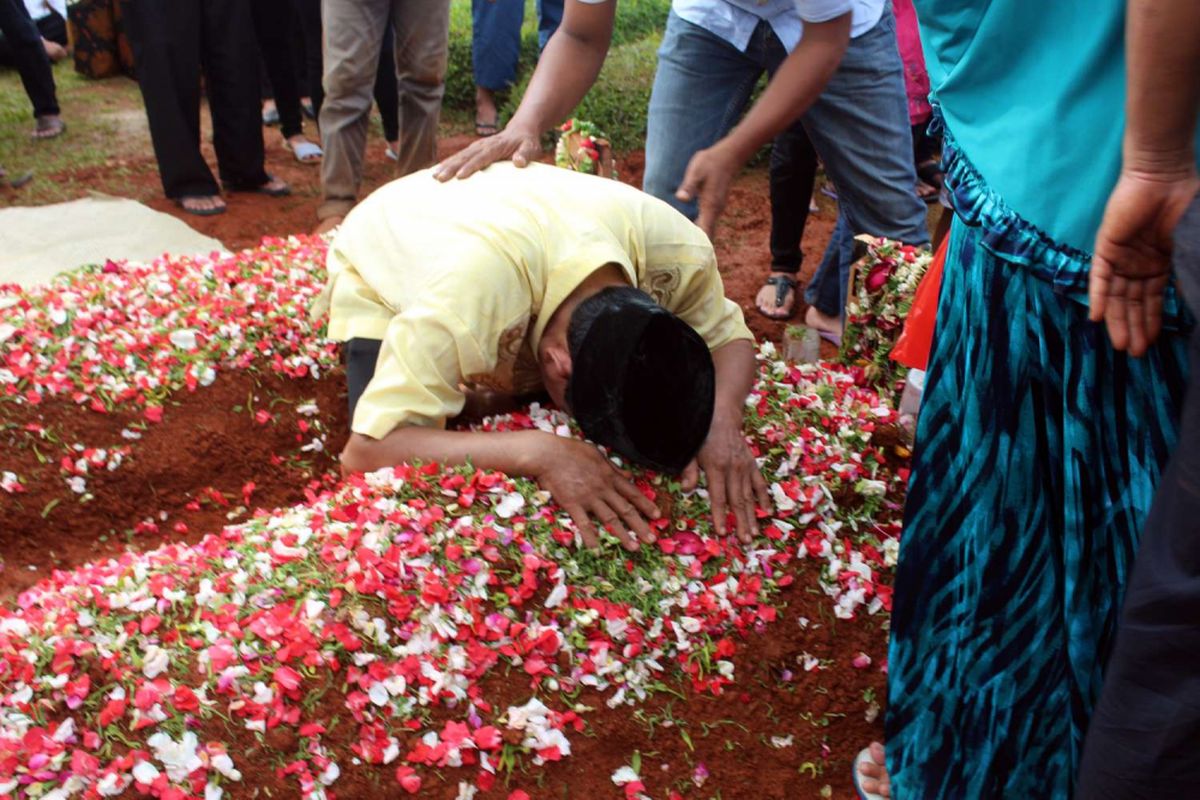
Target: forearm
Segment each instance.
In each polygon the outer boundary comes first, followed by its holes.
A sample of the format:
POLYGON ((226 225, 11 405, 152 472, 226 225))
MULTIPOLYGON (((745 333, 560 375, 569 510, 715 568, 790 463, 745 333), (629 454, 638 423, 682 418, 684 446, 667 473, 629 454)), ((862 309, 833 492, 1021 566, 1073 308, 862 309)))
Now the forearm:
POLYGON ((615 3, 588 5, 568 2, 562 24, 551 38, 542 54, 523 98, 509 125, 513 129, 539 135, 558 124, 568 117, 593 85, 603 65, 611 41, 615 3))
POLYGON ((492 432, 451 431, 411 426, 399 427, 383 438, 378 440, 358 434, 352 434, 342 455, 343 469, 348 472, 365 472, 405 463, 419 462, 458 465, 469 463, 483 469, 501 471, 513 476, 533 476, 537 467, 537 448, 550 434, 539 431, 492 432))
POLYGON ((1190 173, 1194 168, 1194 143, 1197 109, 1200 104, 1200 3, 1195 0, 1130 0, 1127 12, 1127 123, 1124 145, 1125 169, 1156 174, 1190 173))
POLYGON ((801 41, 773 77, 763 94, 744 118, 728 135, 721 145, 730 148, 741 163, 747 161, 756 151, 794 123, 818 98, 840 63, 849 41, 851 15, 847 13, 841 17, 822 23, 806 24, 801 41))
POLYGON ((745 401, 753 387, 757 369, 755 350, 753 342, 744 339, 731 342, 713 352, 716 389, 713 424, 736 424, 740 429, 744 417, 745 401))

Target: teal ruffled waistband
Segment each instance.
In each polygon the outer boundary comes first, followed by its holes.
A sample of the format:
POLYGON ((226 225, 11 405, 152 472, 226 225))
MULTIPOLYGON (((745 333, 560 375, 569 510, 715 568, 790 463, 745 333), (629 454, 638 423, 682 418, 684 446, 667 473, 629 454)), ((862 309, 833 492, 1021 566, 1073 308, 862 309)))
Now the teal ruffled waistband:
MULTIPOLYGON (((942 134, 943 169, 945 184, 954 212, 966 224, 983 230, 983 246, 997 257, 1031 271, 1035 276, 1052 284, 1058 292, 1087 306, 1087 289, 1092 253, 1057 242, 1048 234, 1010 208, 999 194, 989 187, 982 176, 959 147, 935 106, 930 132, 942 134)), ((1164 328, 1189 331, 1194 325, 1194 319, 1180 298, 1173 279, 1164 296, 1164 328)))

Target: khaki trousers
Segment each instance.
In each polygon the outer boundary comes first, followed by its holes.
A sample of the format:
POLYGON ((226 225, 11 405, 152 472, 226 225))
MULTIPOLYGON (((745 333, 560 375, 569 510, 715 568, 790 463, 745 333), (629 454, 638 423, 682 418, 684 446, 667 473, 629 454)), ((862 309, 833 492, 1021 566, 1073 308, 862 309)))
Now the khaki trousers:
POLYGON ((354 205, 361 184, 374 82, 385 29, 391 12, 395 35, 395 55, 399 92, 400 141, 397 173, 402 176, 432 165, 436 160, 436 140, 447 65, 449 0, 322 0, 325 99, 320 112, 320 128, 324 157, 322 163, 322 202, 317 212, 320 219, 345 215, 354 205))

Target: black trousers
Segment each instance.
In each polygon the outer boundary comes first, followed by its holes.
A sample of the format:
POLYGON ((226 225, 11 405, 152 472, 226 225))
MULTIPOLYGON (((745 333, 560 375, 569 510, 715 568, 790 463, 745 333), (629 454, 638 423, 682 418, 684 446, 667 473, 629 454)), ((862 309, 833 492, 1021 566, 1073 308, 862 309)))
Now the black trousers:
MULTIPOLYGON (((1200 330, 1192 338, 1190 383, 1184 406, 1180 441, 1155 497, 1127 589, 1113 653, 1109 661, 1101 697, 1088 729, 1076 796, 1077 800, 1143 800, 1195 796, 1200 785, 1200 330)), ((1200 310, 1200 203, 1196 201, 1176 231, 1175 272, 1194 312, 1200 310)))
MULTIPOLYGON (((35 26, 41 38, 65 46, 68 42, 65 19, 55 12, 51 13, 34 21, 35 26)), ((11 45, 4 35, 0 33, 0 65, 8 67, 17 67, 17 62, 14 57, 11 45)))
POLYGON ((286 139, 302 132, 301 96, 311 97, 317 110, 323 95, 320 82, 321 42, 320 0, 250 0, 256 37, 280 118, 281 133, 286 139), (301 79, 297 74, 297 60, 301 62, 301 79), (316 57, 315 79, 311 60, 316 57))
POLYGON ((771 270, 798 274, 802 260, 801 242, 806 223, 815 182, 817 155, 801 124, 797 123, 777 137, 773 144, 769 164, 771 219, 770 240, 771 270))
POLYGON ((380 113, 385 141, 396 142, 400 139, 399 128, 399 92, 394 47, 394 27, 389 17, 382 44, 374 89, 374 97, 380 113))
POLYGON ((25 91, 32 104, 35 117, 60 114, 56 94, 56 88, 49 59, 45 51, 40 32, 28 13, 22 0, 0 0, 0 32, 7 43, 13 64, 18 69, 25 91))
POLYGON ((347 379, 347 396, 349 412, 349 419, 352 425, 356 407, 367 386, 374 375, 382 344, 382 340, 355 338, 346 342, 343 346, 343 355, 347 379))
POLYGON ((138 79, 147 112, 152 140, 165 193, 172 198, 218 194, 219 188, 200 151, 200 78, 203 73, 213 126, 213 141, 221 179, 230 189, 252 189, 266 183, 257 68, 257 50, 249 0, 125 0, 125 11, 138 79))

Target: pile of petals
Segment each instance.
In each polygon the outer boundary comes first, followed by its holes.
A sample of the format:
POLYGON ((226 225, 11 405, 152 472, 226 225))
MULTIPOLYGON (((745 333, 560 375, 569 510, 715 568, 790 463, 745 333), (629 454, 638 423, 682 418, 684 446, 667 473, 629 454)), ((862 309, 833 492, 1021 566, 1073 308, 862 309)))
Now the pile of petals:
MULTIPOLYGON (((682 496, 663 478, 642 475, 638 483, 648 496, 671 505, 671 518, 659 522, 659 545, 631 557, 611 541, 600 551, 583 550, 568 518, 531 482, 464 468, 400 467, 353 479, 298 506, 257 516, 193 546, 174 545, 57 574, 0 612, 0 794, 22 797, 112 796, 130 788, 155 797, 217 799, 241 778, 244 738, 283 727, 294 731, 295 751, 279 754, 278 779, 293 781, 303 797, 332 797, 343 769, 385 764, 405 791, 417 791, 431 770, 460 769, 466 789, 487 788, 518 758, 538 764, 570 757, 572 735, 586 727, 588 707, 575 700, 580 689, 596 689, 612 707, 635 702, 681 672, 699 689, 718 692, 735 680, 733 657, 746 633, 760 631, 777 617, 772 598, 796 557, 822 558, 826 585, 842 616, 887 606, 880 574, 894 549, 894 521, 904 476, 885 469, 886 455, 869 444, 873 428, 896 416, 848 371, 775 362, 765 347, 761 381, 747 408, 779 508, 752 548, 712 534, 703 492, 682 496), (493 700, 497 685, 523 686, 528 701, 506 706, 493 700)), ((538 427, 570 436, 565 416, 536 407, 489 423, 493 428, 538 427)))
MULTIPOLYGON (((304 798, 333 797, 345 769, 381 769, 407 793, 449 774, 466 798, 503 780, 518 762, 536 765, 567 759, 595 704, 630 705, 684 677, 698 691, 722 692, 737 680, 734 657, 745 640, 777 620, 776 591, 794 580, 797 559, 815 559, 838 617, 887 610, 906 474, 896 447, 879 444, 879 429, 896 424, 896 412, 866 382, 861 370, 785 363, 765 344, 747 418, 776 507, 762 512, 763 534, 751 547, 713 534, 704 490, 685 495, 666 477, 639 473, 638 487, 668 512, 657 522, 658 544, 631 556, 610 540, 598 551, 584 549, 568 516, 532 482, 472 469, 404 466, 350 479, 291 508, 264 512, 191 545, 174 544, 59 573, 0 608, 0 796, 53 798, 140 795, 216 800, 245 784, 265 764, 304 798), (286 730, 287 753, 266 736, 286 730)), ((0 395, 22 404, 58 396, 102 411, 117 403, 143 407, 150 422, 171 392, 210 384, 217 370, 256 368, 319 378, 334 361, 334 351, 305 313, 321 286, 321 242, 294 238, 240 254, 158 261, 148 267, 110 264, 29 293, 0 291, 0 395)), ((564 415, 537 407, 486 423, 492 429, 540 428, 564 436, 578 435, 564 415)), ((83 450, 61 465, 71 478, 114 466, 114 453, 83 450)), ((22 491, 18 477, 5 473, 4 491, 22 491)))
POLYGON ((263 246, 237 254, 219 253, 193 258, 162 258, 145 265, 111 262, 61 276, 48 286, 25 290, 15 286, 0 286, 0 400, 36 404, 48 397, 62 397, 102 412, 119 403, 137 403, 151 422, 161 419, 163 398, 174 390, 210 385, 220 369, 267 368, 291 377, 320 374, 335 362, 335 346, 320 338, 306 311, 323 286, 325 241, 303 237, 284 240, 265 240, 263 246))

